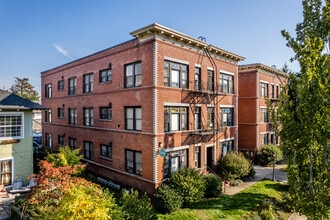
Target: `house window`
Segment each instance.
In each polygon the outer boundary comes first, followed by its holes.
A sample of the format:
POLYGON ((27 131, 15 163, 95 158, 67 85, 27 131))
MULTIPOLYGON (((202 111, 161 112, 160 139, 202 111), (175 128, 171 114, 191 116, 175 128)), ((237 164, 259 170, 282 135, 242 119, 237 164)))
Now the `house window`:
POLYGON ((59 80, 58 83, 58 90, 64 90, 64 80, 59 80))
POLYGON ((93 108, 84 108, 84 125, 87 126, 94 126, 94 113, 93 108))
POLYGON ((164 160, 164 178, 170 177, 169 176, 170 174, 175 172, 182 168, 187 167, 188 165, 188 149, 184 149, 182 150, 167 152, 165 157, 164 160))
POLYGON ((274 100, 275 96, 274 91, 275 90, 274 86, 275 87, 273 83, 271 86, 271 98, 273 98, 274 100))
POLYGON ((194 86, 195 84, 195 90, 201 90, 201 68, 197 67, 195 67, 195 81, 194 86))
POLYGON ((77 110, 74 108, 69 108, 69 124, 77 124, 77 110))
POLYGON ((138 63, 134 63, 125 65, 125 88, 136 87, 138 87, 142 85, 142 67, 141 62, 136 62, 138 63))
POLYGON ((234 92, 234 76, 232 75, 225 74, 220 72, 220 92, 222 93, 226 93, 233 94, 234 92))
POLYGON ((142 111, 141 107, 126 107, 125 110, 125 119, 126 123, 125 124, 125 128, 126 130, 130 130, 141 131, 142 129, 142 111))
POLYGON ((0 163, 0 184, 3 185, 7 186, 12 184, 12 177, 13 167, 12 160, 10 159, 8 160, 1 160, 0 163))
POLYGON ((195 166, 196 168, 200 168, 201 166, 201 149, 200 151, 201 147, 199 146, 197 146, 193 149, 195 150, 194 154, 195 166))
POLYGON ((108 106, 110 107, 100 107, 100 119, 107 120, 112 120, 112 107, 108 106))
POLYGON ((210 129, 214 128, 214 108, 212 107, 208 107, 207 110, 208 113, 207 118, 207 127, 210 129))
POLYGON ((212 70, 208 70, 207 73, 207 90, 210 91, 214 91, 214 71, 212 70))
POLYGON ((69 137, 69 146, 71 150, 73 150, 77 148, 77 140, 78 139, 69 137))
POLYGON ((86 93, 92 93, 93 91, 93 73, 88 73, 90 74, 85 74, 83 77, 83 92, 86 93))
POLYGON ((276 137, 274 133, 271 133, 270 136, 270 143, 273 144, 277 144, 276 141, 276 137))
POLYGON ((51 122, 51 117, 52 113, 51 115, 51 109, 47 109, 46 111, 45 109, 45 122, 49 122, 47 123, 51 122))
POLYGON ((265 134, 261 134, 261 145, 269 144, 268 143, 268 138, 269 134, 267 133, 263 133, 265 134))
POLYGON ((267 108, 261 108, 260 118, 261 122, 265 123, 269 122, 268 117, 268 112, 267 108))
POLYGON ((126 167, 126 172, 132 173, 137 175, 142 176, 142 153, 138 151, 128 150, 126 148, 125 152, 126 158, 125 157, 126 167))
POLYGON ((201 107, 197 107, 195 108, 194 119, 195 125, 195 129, 201 129, 201 107))
POLYGON ((24 137, 23 132, 23 114, 21 113, 0 113, 0 140, 13 139, 20 139, 24 137))
POLYGON ((74 78, 69 78, 68 81, 68 85, 69 89, 68 91, 68 95, 75 95, 76 93, 76 89, 77 85, 76 81, 76 77, 72 77, 74 78))
POLYGON ((164 61, 164 86, 174 87, 179 88, 187 88, 188 86, 188 65, 184 64, 177 63, 169 61, 164 61))
POLYGON ((52 146, 52 134, 48 133, 46 133, 45 136, 45 146, 51 148, 52 146))
POLYGON ((58 108, 58 118, 64 118, 64 108, 58 108))
POLYGON ((52 84, 50 83, 48 84, 46 84, 45 87, 45 98, 51 98, 52 96, 52 84))
POLYGON ((112 157, 112 142, 111 141, 108 145, 104 144, 101 144, 100 147, 100 152, 101 156, 106 157, 111 159, 112 157))
POLYGON ((280 97, 279 96, 279 87, 280 86, 276 85, 276 98, 280 97))
POLYGON ((222 150, 222 155, 224 155, 228 152, 233 151, 234 141, 235 140, 228 140, 230 141, 226 141, 220 142, 222 150))
POLYGON ((167 132, 172 131, 176 131, 187 130, 188 128, 188 108, 186 107, 164 107, 164 131, 167 132))
POLYGON ((64 146, 65 144, 65 135, 58 135, 58 145, 60 146, 64 146))
POLYGON ((101 70, 99 74, 99 82, 102 83, 107 82, 111 82, 112 80, 112 71, 109 67, 108 69, 101 70))
POLYGON ((260 96, 265 98, 268 97, 268 84, 266 83, 262 83, 261 81, 260 86, 260 96))
POLYGON ((93 160, 93 142, 85 141, 84 142, 84 158, 89 160, 93 160))
POLYGON ((221 118, 221 127, 232 126, 234 126, 234 108, 220 108, 221 118))

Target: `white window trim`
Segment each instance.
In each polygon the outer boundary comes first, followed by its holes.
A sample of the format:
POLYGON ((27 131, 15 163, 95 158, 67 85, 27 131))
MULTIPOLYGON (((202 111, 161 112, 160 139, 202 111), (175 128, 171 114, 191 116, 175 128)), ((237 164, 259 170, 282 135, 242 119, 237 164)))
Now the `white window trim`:
POLYGON ((189 107, 189 104, 187 103, 178 103, 168 102, 164 102, 164 106, 175 107, 189 107))
POLYGON ((164 59, 168 61, 172 61, 177 63, 189 65, 189 62, 178 59, 165 56, 164 55, 164 59))
POLYGON ((220 139, 219 143, 220 141, 220 143, 230 141, 236 139, 233 137, 229 138, 223 139, 220 139))
POLYGON ((220 70, 220 75, 221 73, 224 74, 235 76, 235 73, 223 70, 220 70))
POLYGON ((220 105, 220 108, 234 108, 234 105, 220 105))
POLYGON ((6 187, 11 187, 13 183, 14 179, 15 174, 14 176, 14 169, 15 171, 14 166, 14 157, 4 157, 6 158, 1 158, 0 161, 11 160, 12 161, 11 174, 12 174, 11 177, 11 184, 8 186, 6 187))
POLYGON ((22 112, 0 112, 0 116, 13 116, 20 115, 22 119, 21 132, 21 136, 17 137, 0 137, 0 140, 8 140, 23 139, 24 137, 24 129, 25 125, 24 120, 24 113, 22 112))
POLYGON ((261 83, 269 84, 269 82, 268 81, 260 80, 261 83))

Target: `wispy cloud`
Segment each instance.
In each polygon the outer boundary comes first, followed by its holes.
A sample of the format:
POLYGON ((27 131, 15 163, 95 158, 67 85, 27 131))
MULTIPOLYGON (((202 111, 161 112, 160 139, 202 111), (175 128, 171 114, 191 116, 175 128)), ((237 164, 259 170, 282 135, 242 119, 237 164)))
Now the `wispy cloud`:
POLYGON ((63 55, 71 59, 70 55, 69 55, 68 51, 67 51, 57 44, 54 44, 54 46, 58 52, 59 52, 63 55))

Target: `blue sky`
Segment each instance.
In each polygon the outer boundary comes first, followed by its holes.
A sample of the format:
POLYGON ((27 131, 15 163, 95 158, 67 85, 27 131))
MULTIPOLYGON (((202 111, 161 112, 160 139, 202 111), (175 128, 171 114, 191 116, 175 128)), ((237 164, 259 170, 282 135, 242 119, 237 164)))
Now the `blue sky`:
POLYGON ((295 25, 302 21, 302 8, 300 0, 205 0, 201 1, 189 0, 116 0, 0 0, 0 89, 9 89, 14 82, 14 77, 28 77, 40 94, 41 72, 72 61, 131 39, 133 37, 128 33, 152 23, 158 23, 190 36, 197 38, 202 35, 209 43, 247 58, 239 64, 262 63, 269 66, 275 65, 280 69, 286 62, 292 70, 299 71, 298 63, 290 63, 289 59, 293 56, 292 50, 286 47, 286 42, 279 32, 284 29, 295 35, 295 25))

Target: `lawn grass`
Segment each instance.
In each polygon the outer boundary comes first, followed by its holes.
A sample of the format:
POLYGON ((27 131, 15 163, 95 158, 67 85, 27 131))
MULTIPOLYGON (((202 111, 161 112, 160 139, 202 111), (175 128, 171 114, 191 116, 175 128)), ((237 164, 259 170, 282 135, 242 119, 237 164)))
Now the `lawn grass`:
POLYGON ((170 214, 165 215, 161 214, 158 215, 159 219, 176 220, 180 220, 193 219, 198 220, 233 219, 249 219, 248 216, 252 216, 256 213, 258 208, 263 202, 267 198, 277 201, 281 201, 281 190, 284 190, 280 183, 267 180, 263 180, 256 183, 244 190, 234 195, 222 195, 220 198, 203 200, 193 205, 192 207, 179 210, 170 214))

